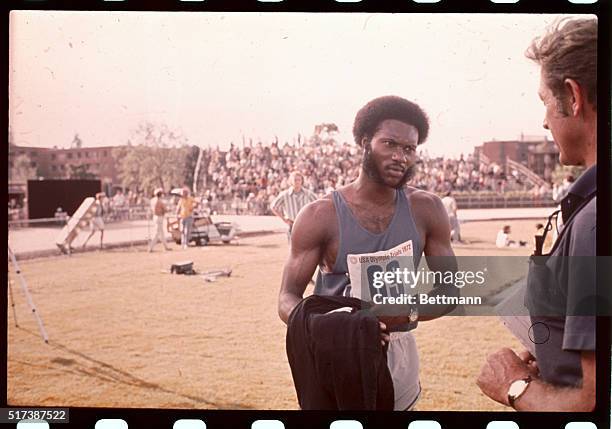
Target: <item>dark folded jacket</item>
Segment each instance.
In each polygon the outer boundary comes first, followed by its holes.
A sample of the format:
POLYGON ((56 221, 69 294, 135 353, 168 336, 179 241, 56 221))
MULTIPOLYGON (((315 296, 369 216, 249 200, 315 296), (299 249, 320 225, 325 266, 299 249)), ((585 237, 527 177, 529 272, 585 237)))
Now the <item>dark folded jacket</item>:
POLYGON ((387 366, 386 349, 380 344, 380 332, 377 318, 370 312, 362 309, 362 301, 354 298, 313 295, 302 300, 292 312, 289 318, 286 342, 288 358, 300 406, 303 410, 392 410, 394 404, 393 383, 387 366), (351 307, 351 312, 340 311, 331 313, 327 312, 343 307, 351 307))

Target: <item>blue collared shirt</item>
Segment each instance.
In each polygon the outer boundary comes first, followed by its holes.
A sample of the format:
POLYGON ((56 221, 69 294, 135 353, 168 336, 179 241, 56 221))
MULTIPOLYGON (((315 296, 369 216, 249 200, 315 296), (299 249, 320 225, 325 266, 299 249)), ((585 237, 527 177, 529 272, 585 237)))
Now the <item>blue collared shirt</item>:
POLYGON ((573 213, 582 203, 588 196, 596 192, 597 182, 597 165, 595 164, 586 170, 573 184, 570 188, 567 195, 561 200, 561 208, 563 221, 566 223, 573 213))
POLYGON ((561 203, 562 216, 564 220, 564 228, 553 249, 552 254, 539 257, 545 264, 531 262, 528 279, 527 301, 533 304, 529 307, 533 326, 543 327, 538 335, 534 328, 536 356, 542 380, 552 384, 563 386, 578 386, 582 379, 581 352, 595 350, 595 318, 594 307, 585 303, 591 303, 596 295, 595 261, 596 249, 596 164, 585 171, 573 185, 561 203), (539 311, 542 303, 544 307, 553 306, 564 312, 565 317, 548 317, 547 311, 539 311))

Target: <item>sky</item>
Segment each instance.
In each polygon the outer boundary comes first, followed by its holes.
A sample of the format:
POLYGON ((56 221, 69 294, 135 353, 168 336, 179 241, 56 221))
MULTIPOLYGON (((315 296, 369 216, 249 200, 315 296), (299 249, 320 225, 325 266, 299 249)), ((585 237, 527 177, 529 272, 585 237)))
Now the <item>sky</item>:
POLYGON ((244 140, 294 142, 299 134, 310 137, 316 124, 334 122, 340 129, 337 140, 352 142, 351 128, 357 110, 373 98, 394 93, 419 104, 430 117, 430 136, 422 148, 432 155, 458 156, 489 140, 517 139, 522 135, 543 137, 549 133, 542 128, 544 108, 537 95, 540 68, 524 57, 525 48, 560 15, 448 14, 231 13, 15 11, 10 15, 9 80, 9 124, 15 143, 23 146, 68 147, 78 132, 84 147, 125 144, 143 120, 165 125, 183 135, 191 145, 227 148, 231 142, 240 145, 244 140))

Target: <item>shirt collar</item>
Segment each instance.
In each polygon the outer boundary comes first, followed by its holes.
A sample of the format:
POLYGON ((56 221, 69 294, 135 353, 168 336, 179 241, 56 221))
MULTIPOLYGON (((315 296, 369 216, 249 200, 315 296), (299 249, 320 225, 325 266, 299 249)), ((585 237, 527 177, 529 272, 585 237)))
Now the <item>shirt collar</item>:
POLYGON ((586 170, 573 184, 570 188, 566 197, 561 202, 561 210, 563 221, 567 222, 572 215, 588 196, 596 191, 597 181, 596 164, 586 170))
POLYGON ((569 189, 568 193, 576 195, 585 198, 589 195, 596 191, 597 183, 597 165, 595 164, 587 169, 573 184, 569 189))

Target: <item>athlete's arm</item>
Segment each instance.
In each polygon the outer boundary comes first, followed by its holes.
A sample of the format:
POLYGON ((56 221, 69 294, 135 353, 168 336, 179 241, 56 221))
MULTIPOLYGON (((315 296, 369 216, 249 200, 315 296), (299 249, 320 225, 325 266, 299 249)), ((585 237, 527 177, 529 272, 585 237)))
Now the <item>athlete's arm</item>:
MULTIPOLYGON (((425 235, 424 251, 429 269, 435 272, 457 271, 457 264, 450 240, 450 221, 440 198, 433 194, 422 191, 415 191, 411 199, 413 209, 420 223, 424 225, 425 235)), ((440 304, 420 304, 419 309, 419 321, 425 321, 435 319, 448 313, 454 309, 456 305, 440 304)), ((440 296, 455 297, 459 296, 459 289, 452 284, 445 284, 441 285, 435 285, 433 290, 427 294, 431 297, 440 296)))
POLYGON ((328 206, 333 203, 329 200, 318 200, 304 207, 300 212, 294 223, 292 231, 290 253, 284 267, 278 305, 278 312, 281 319, 286 323, 292 310, 303 298, 303 294, 319 263, 327 238, 327 227, 330 223, 326 220, 329 213, 328 206))

